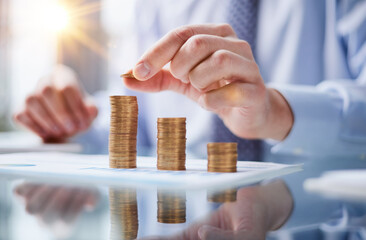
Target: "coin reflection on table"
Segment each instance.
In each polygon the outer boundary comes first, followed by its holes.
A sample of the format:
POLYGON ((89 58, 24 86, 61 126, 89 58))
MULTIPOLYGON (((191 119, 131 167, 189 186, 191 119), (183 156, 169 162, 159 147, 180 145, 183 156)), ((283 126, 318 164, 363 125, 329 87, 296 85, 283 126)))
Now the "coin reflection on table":
POLYGON ((157 197, 158 201, 157 202, 158 209, 157 210, 157 219, 159 223, 175 224, 180 223, 186 223, 186 193, 183 191, 168 191, 158 190, 157 197))
POLYGON ((138 220, 138 208, 136 190, 127 188, 121 189, 110 188, 109 191, 110 208, 111 224, 110 239, 116 240, 120 239, 124 239, 128 240, 131 239, 136 239, 138 234, 138 229, 139 225, 138 220))
POLYGON ((220 203, 229 202, 234 202, 236 201, 237 189, 227 189, 229 190, 219 191, 208 191, 207 196, 207 200, 210 202, 220 203))

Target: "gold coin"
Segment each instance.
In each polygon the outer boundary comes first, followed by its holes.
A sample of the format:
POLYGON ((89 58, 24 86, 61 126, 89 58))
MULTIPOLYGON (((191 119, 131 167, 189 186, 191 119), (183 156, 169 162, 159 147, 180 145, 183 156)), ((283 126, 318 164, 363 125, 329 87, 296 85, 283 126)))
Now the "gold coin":
POLYGON ((121 74, 120 77, 125 78, 136 79, 134 75, 132 74, 134 73, 123 73, 125 74, 121 74))

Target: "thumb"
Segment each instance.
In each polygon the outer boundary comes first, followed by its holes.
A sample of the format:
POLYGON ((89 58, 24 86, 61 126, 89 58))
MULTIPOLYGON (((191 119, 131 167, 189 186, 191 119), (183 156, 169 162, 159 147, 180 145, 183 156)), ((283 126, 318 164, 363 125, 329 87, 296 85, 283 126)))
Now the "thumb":
POLYGON ((205 226, 201 226, 198 230, 198 235, 201 240, 225 240, 230 240, 234 239, 234 234, 232 231, 222 230, 222 229, 207 225, 203 225, 205 226))
POLYGON ((158 92, 167 90, 174 91, 181 94, 185 95, 195 101, 197 101, 201 93, 190 84, 184 83, 180 80, 176 78, 171 74, 169 70, 163 69, 156 74, 152 77, 144 81, 140 81, 136 79, 130 78, 124 78, 124 83, 126 87, 132 90, 140 91, 145 92, 158 92))

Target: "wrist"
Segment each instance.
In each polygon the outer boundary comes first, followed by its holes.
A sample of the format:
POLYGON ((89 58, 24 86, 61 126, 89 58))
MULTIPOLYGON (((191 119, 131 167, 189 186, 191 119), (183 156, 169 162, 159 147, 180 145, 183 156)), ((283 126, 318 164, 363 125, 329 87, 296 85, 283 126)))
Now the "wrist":
POLYGON ((269 107, 268 111, 269 111, 267 119, 265 128, 266 134, 266 138, 268 138, 280 141, 284 140, 290 132, 292 128, 294 121, 294 117, 290 106, 282 94, 276 90, 272 88, 268 88, 269 107))

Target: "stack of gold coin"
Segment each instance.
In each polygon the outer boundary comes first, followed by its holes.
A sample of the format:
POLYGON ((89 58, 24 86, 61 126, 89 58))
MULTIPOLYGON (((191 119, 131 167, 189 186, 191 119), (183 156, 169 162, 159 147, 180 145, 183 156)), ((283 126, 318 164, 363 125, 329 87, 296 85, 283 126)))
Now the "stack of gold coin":
POLYGON ((227 190, 216 192, 218 191, 208 192, 208 196, 207 198, 209 202, 221 203, 228 202, 235 202, 236 200, 237 190, 235 189, 227 189, 227 190))
POLYGON ((158 201, 157 203, 158 207, 157 214, 157 218, 158 222, 171 224, 184 223, 186 222, 186 197, 185 192, 179 192, 175 191, 171 192, 161 191, 159 189, 158 194, 158 201))
POLYGON ((109 143, 109 150, 110 168, 136 168, 136 157, 137 153, 136 148, 137 133, 138 115, 138 107, 137 100, 136 96, 110 96, 111 112, 110 126, 109 143))
POLYGON ((226 142, 222 142, 222 143, 217 142, 215 143, 208 143, 207 145, 208 163, 208 172, 236 172, 237 164, 237 143, 226 142))
POLYGON ((158 138, 157 147, 157 168, 160 170, 186 170, 185 164, 186 156, 185 149, 186 151, 186 118, 158 118, 157 123, 158 138))
MULTIPOLYGON (((208 172, 237 172, 237 143, 228 142, 207 143, 208 165, 208 172)), ((230 189, 220 192, 208 192, 208 201, 213 202, 229 202, 236 201, 236 197, 237 189, 230 189)))
POLYGON ((112 240, 129 240, 136 239, 138 234, 138 209, 136 193, 136 189, 116 189, 110 188, 109 192, 111 225, 110 238, 112 240))

